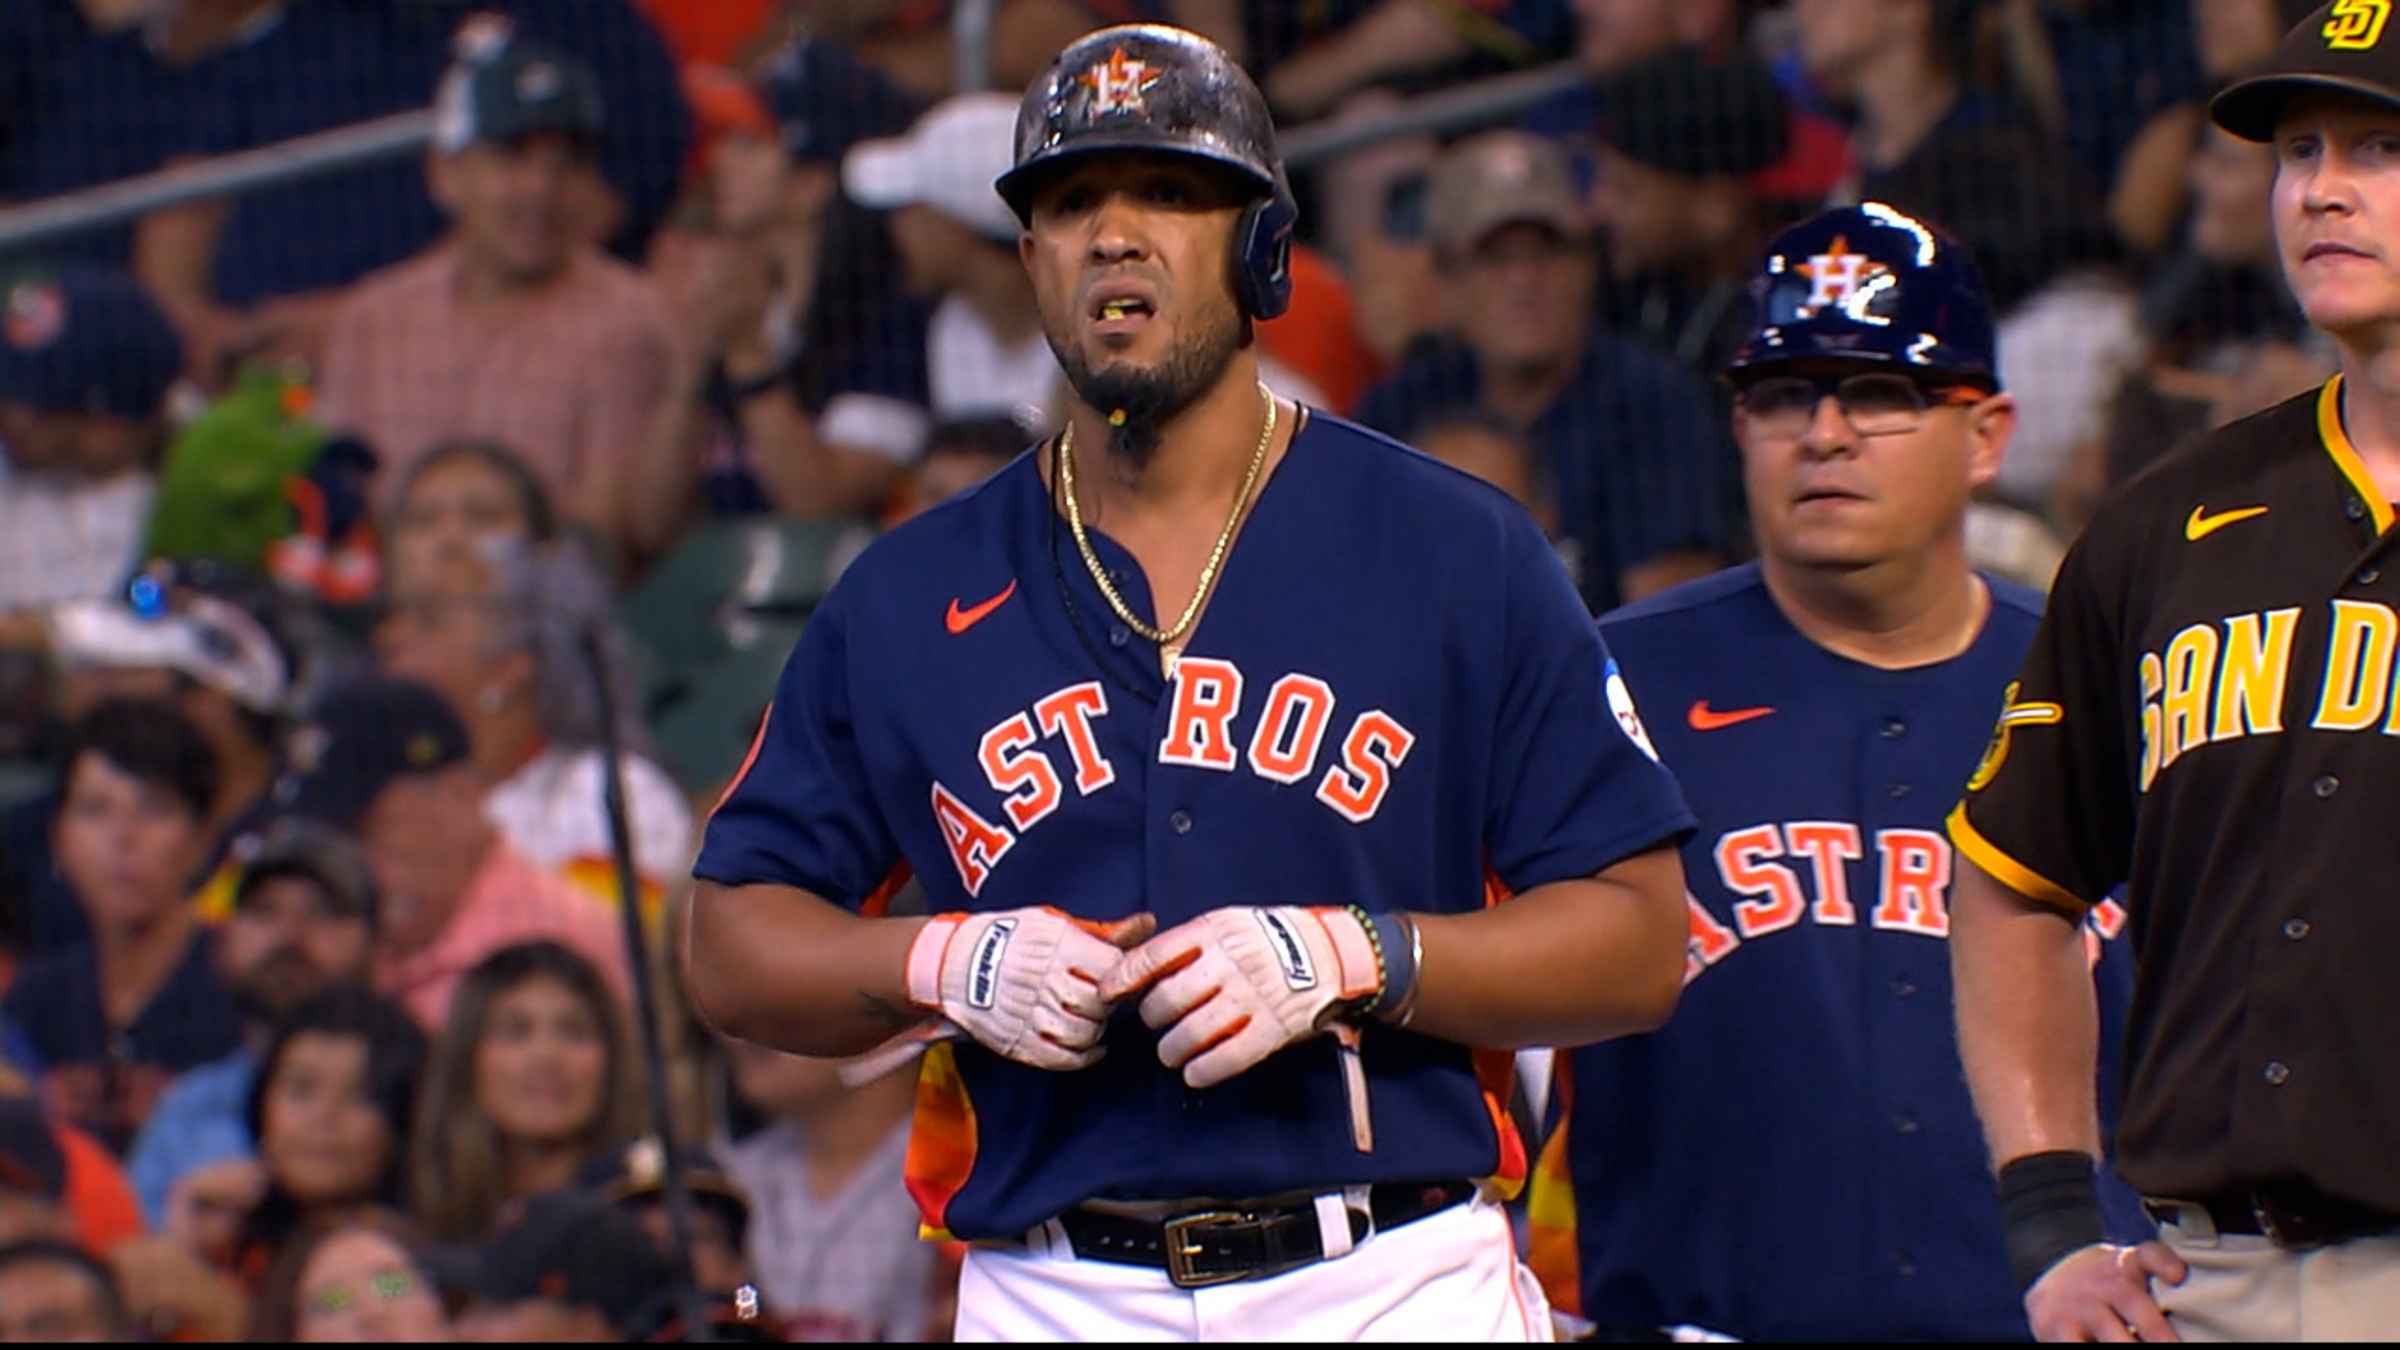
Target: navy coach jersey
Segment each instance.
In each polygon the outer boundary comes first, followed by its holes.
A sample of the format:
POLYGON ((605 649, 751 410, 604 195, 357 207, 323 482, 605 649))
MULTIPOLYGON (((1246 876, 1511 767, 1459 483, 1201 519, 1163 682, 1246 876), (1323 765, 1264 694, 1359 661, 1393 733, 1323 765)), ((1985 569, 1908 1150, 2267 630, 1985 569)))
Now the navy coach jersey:
MULTIPOLYGON (((1563 1227, 1553 1184, 1571 1177, 1574 1284, 1584 1318, 1615 1326, 1698 1325, 1746 1339, 2024 1339, 2030 1334, 2008 1270, 1986 1149, 1956 1051, 1947 938, 1953 855, 1941 821, 1976 765, 2040 615, 2040 596, 1995 579, 1985 628, 1960 656, 1926 667, 1889 671, 1849 660, 1806 639, 1775 606, 1754 563, 1667 592, 1602 620, 1665 761, 1683 784, 1700 826, 1683 847, 1691 926, 1683 1000, 1663 1030, 1562 1055, 1569 1112, 1543 1160, 1536 1231, 1563 1227)), ((2100 982, 2104 1046, 2113 1046, 2130 980, 2118 906, 2096 908, 2085 937, 2100 982)), ((2147 1234, 2132 1194, 2105 1179, 2112 1232, 2147 1234)), ((1545 1276, 1563 1283, 1556 1259, 1544 1259, 1545 1276)))
MULTIPOLYGON (((1556 557, 1523 510, 1487 486, 1355 425, 1317 414, 1305 422, 1257 500, 1171 680, 1151 647, 1113 619, 1028 453, 977 490, 896 529, 854 562, 802 634, 747 768, 711 820, 695 874, 720 884, 785 883, 867 913, 912 870, 937 910, 991 911, 1046 904, 1095 921, 1154 911, 1164 928, 1224 906, 1357 903, 1371 910, 1466 911, 1547 882, 1583 876, 1679 837, 1692 823, 1672 779, 1647 750, 1606 650, 1556 557)), ((1071 1074, 1022 1067, 967 1041, 934 1049, 923 1064, 908 1178, 928 1226, 964 1238, 1016 1236, 1085 1198, 1248 1197, 1377 1181, 1524 1175, 1524 1155, 1500 1108, 1508 1058, 1378 1025, 1363 1034, 1376 1151, 1356 1151, 1332 1040, 1294 1045, 1229 1083, 1195 1092, 1157 1061, 1155 1038, 1128 1003, 1110 1025, 1102 1062, 1071 1074)), ((1131 608, 1155 612, 1132 556, 1095 530, 1091 541, 1131 608)))

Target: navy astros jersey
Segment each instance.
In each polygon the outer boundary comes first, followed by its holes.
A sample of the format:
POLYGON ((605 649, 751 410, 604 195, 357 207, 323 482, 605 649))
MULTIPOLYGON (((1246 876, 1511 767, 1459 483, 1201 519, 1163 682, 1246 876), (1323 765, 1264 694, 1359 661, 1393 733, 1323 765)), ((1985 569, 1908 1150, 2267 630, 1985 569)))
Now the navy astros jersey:
MULTIPOLYGON (((1537 885, 1588 875, 1681 836, 1692 823, 1672 778, 1644 748, 1606 651, 1556 556, 1521 508, 1484 484, 1346 421, 1312 414, 1261 491, 1172 679, 1162 679, 1157 649, 1118 625, 1082 563, 1030 453, 972 492, 893 530, 855 561, 801 635, 746 770, 711 819, 695 874, 720 884, 787 883, 868 914, 912 871, 939 912, 1047 905, 1096 921, 1155 911, 1162 929, 1224 906, 1358 903, 1371 910, 1471 911, 1537 885)), ((928 1227, 966 1239, 1018 1235, 1085 1198, 1246 1197, 1364 1182, 1479 1177, 1521 1182, 1525 1158, 1503 1110, 1508 1057, 1377 1025, 1363 1035, 1376 1150, 1356 1151, 1333 1041, 1323 1037, 1288 1048, 1231 1082, 1195 1092, 1157 1061, 1156 1039, 1129 1004, 1117 1010, 1097 1066, 1061 1074, 1010 1063, 969 1041, 935 1047, 923 1063, 908 1179, 928 1227)), ((1156 612, 1132 556, 1096 530, 1091 541, 1136 613, 1156 612)))
MULTIPOLYGON (((1682 1003, 1665 1028, 1562 1055, 1566 1120, 1543 1158, 1535 1211, 1540 1264, 1558 1296, 1579 1296, 1581 1316, 1609 1327, 1697 1325, 1745 1339, 2025 1339, 2029 1331, 2007 1265, 1986 1151, 1955 1048, 1947 931, 1953 853, 1941 822, 1988 742, 1994 716, 2038 624, 2041 597, 1996 579, 1985 629, 1962 655, 1931 666, 1891 671, 1854 662, 1810 642, 1781 614, 1753 563, 1674 589, 1602 620, 1661 753, 1682 784, 1700 825, 1683 848, 1692 926, 1682 1003), (1568 1257, 1561 1185, 1570 1178, 1574 1240, 1568 1257)), ((2086 935, 2101 989, 2103 1045, 2113 1044, 2130 978, 2118 906, 2096 908, 2086 935)), ((2133 1195, 2104 1178, 2112 1232, 2146 1235, 2133 1195)))

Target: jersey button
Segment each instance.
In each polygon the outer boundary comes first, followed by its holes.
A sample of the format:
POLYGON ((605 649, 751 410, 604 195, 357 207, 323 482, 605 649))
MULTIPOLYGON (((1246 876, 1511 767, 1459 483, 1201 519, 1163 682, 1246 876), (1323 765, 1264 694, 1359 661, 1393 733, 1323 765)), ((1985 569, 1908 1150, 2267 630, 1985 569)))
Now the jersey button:
POLYGON ((1905 978, 1898 978, 1893 983, 1893 990, 1896 996, 1904 999, 1912 997, 1918 993, 1918 986, 1913 982, 1905 978))
POLYGON ((2311 785, 2315 796, 2321 799, 2331 798, 2338 791, 2340 784, 2338 777, 2330 774, 2324 774, 2315 779, 2311 785))
POLYGON ((2367 514, 2366 508, 2362 501, 2354 497, 2345 502, 2344 513, 2347 519, 2354 521, 2363 520, 2367 514))
POLYGON ((1178 809, 1169 815, 1169 824, 1173 831, 1180 835, 1189 833, 1194 825, 1190 812, 1178 809))
POLYGON ((1913 1277, 1917 1272, 1917 1267, 1910 1252, 1904 1250, 1893 1253, 1894 1268, 1895 1273, 1902 1277, 1913 1277))
POLYGON ((2295 918, 2286 921, 2281 930, 2288 940, 2297 941, 2305 939, 2311 931, 2311 925, 2305 919, 2295 918))
POLYGON ((1889 796, 1894 799, 1906 798, 1911 789, 1908 783, 1892 783, 1887 790, 1889 796))
POLYGON ((1111 646, 1121 648, 1125 646, 1130 639, 1130 630, 1122 624, 1113 624, 1110 629, 1108 635, 1108 640, 1111 646))
POLYGON ((1894 1127, 1897 1133, 1903 1136, 1908 1136, 1916 1134, 1920 1127, 1919 1122, 1912 1116, 1904 1114, 1895 1118, 1894 1127))
POLYGON ((1888 739, 1896 739, 1902 737, 1907 732, 1907 725, 1904 720, 1896 717, 1886 718, 1882 725, 1881 734, 1888 739))
POLYGON ((2278 1086, 2284 1084, 2290 1076, 2290 1070, 2282 1061, 2269 1061, 2261 1074, 2268 1084, 2278 1086))
POLYGON ((2364 586, 2372 585, 2379 580, 2381 574, 2379 568, 2371 566, 2361 570, 2356 577, 2357 584, 2364 586))

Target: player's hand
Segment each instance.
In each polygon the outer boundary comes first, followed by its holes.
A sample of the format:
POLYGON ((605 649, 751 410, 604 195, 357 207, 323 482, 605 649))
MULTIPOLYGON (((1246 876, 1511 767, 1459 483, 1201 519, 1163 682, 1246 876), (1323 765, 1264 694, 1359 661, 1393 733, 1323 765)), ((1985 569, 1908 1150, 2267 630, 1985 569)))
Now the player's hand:
POLYGON ((2180 1339, 2149 1292, 2153 1278, 2178 1286, 2188 1275, 2187 1265, 2161 1242, 2151 1241, 2134 1248, 2104 1243, 2087 1247, 2056 1262, 2028 1291, 2023 1301, 2036 1339, 2048 1342, 2168 1342, 2180 1339))
POLYGON ((1128 952, 1101 985, 1099 995, 1110 1004, 1147 988, 1139 1010, 1148 1027, 1166 1031, 1159 1044, 1160 1061, 1196 1089, 1212 1086, 1243 1072, 1286 1045, 1321 1031, 1341 1003, 1378 993, 1381 977, 1368 932, 1351 911, 1339 907, 1222 908, 1168 930, 1128 952))
POLYGON ((913 940, 905 965, 908 996, 919 1008, 940 1013, 994 1053, 1040 1069, 1067 1070, 1084 1068, 1101 1058, 1100 1038, 1111 1002, 1100 994, 1101 981, 1119 962, 1123 950, 1155 932, 1156 918, 1147 913, 1106 925, 1078 919, 1046 906, 983 914, 943 914, 932 919, 913 940))

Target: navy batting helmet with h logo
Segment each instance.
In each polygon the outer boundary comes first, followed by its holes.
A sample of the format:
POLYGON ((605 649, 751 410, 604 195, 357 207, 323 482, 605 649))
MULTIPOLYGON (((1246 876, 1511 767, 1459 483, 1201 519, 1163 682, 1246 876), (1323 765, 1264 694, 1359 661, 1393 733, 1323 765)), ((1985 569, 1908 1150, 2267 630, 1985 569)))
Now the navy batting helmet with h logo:
POLYGON ((1726 375, 1744 382, 1769 367, 1808 358, 1856 360, 1964 377, 1997 391, 2000 384, 1991 304, 1978 270, 1963 246, 1943 231, 1885 204, 1868 202, 1822 213, 1775 236, 1751 288, 1757 309, 1752 334, 1729 362, 1726 375))
POLYGON ((1027 90, 1017 114, 1015 164, 994 183, 1022 223, 1030 223, 1032 200, 1048 176, 1079 157, 1114 150, 1190 156, 1229 171, 1251 189, 1254 197, 1236 225, 1232 259, 1237 297, 1245 313, 1264 320, 1280 314, 1290 301, 1290 243, 1298 215, 1276 147, 1273 123, 1265 99, 1251 79, 1221 48, 1196 34, 1165 25, 1137 24, 1100 29, 1067 46, 1027 90))

